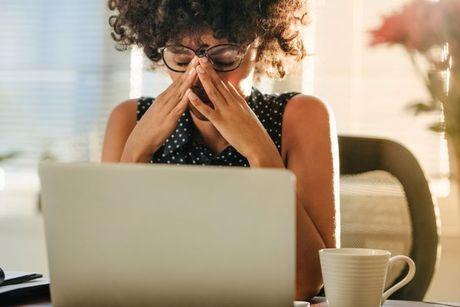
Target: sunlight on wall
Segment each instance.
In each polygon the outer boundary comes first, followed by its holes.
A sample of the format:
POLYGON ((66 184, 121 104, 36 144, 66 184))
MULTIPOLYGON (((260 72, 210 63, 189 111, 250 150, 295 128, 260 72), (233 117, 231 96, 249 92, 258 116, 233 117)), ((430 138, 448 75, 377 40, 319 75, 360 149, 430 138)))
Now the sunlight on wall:
POLYGON ((416 99, 423 99, 427 97, 426 89, 417 77, 409 60, 403 50, 397 47, 382 47, 372 48, 368 46, 370 38, 368 31, 379 24, 382 15, 403 5, 403 0, 388 1, 370 0, 354 0, 352 1, 317 1, 315 8, 315 42, 314 94, 331 106, 334 112, 339 134, 376 137, 391 139, 404 145, 415 155, 430 180, 432 191, 435 196, 443 197, 449 195, 448 164, 446 143, 441 135, 428 131, 428 125, 439 120, 439 114, 429 114, 421 116, 414 116, 406 110, 407 106, 416 99))
POLYGON ((311 3, 312 9, 310 16, 311 16, 311 23, 305 30, 302 34, 305 46, 307 52, 307 56, 302 63, 302 82, 300 90, 305 93, 313 94, 314 90, 315 59, 315 46, 316 18, 315 11, 314 7, 319 4, 311 3))
POLYGON ((129 95, 130 99, 140 97, 142 92, 142 86, 143 76, 142 72, 143 68, 143 50, 136 46, 131 49, 130 54, 130 91, 129 95))

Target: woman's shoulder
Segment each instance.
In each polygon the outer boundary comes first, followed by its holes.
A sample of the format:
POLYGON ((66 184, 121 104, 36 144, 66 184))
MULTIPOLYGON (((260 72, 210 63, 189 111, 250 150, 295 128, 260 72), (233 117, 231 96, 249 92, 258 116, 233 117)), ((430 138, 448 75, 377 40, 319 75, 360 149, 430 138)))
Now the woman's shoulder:
POLYGON ((116 105, 113 109, 110 115, 110 118, 113 118, 117 120, 121 120, 125 121, 125 120, 134 118, 133 114, 136 114, 137 109, 138 99, 130 99, 123 101, 116 105))
POLYGON ((137 99, 129 99, 117 104, 112 110, 107 121, 104 139, 102 157, 102 161, 112 162, 119 161, 123 151, 126 141, 136 124, 135 117, 137 106, 137 99))
POLYGON ((297 143, 301 140, 308 139, 311 144, 315 144, 315 138, 329 138, 335 127, 335 122, 332 110, 328 104, 317 97, 310 95, 300 94, 292 97, 287 104, 283 116, 283 129, 287 138, 293 138, 293 143, 297 143))
POLYGON ((320 122, 325 120, 329 120, 332 115, 332 109, 328 104, 317 97, 300 93, 295 95, 294 95, 289 99, 289 103, 287 103, 284 115, 286 118, 294 120, 299 120, 308 118, 309 121, 320 122))
POLYGON ((134 121, 135 124, 142 116, 155 99, 154 97, 142 96, 141 97, 129 99, 121 102, 113 108, 109 118, 115 118, 118 122, 119 120, 126 121, 134 121))
POLYGON ((297 93, 290 98, 286 106, 285 116, 298 116, 302 117, 307 116, 313 116, 320 119, 330 116, 332 112, 331 108, 328 104, 317 97, 300 93, 297 93))
POLYGON ((137 98, 128 99, 117 104, 112 110, 110 115, 109 120, 113 120, 119 122, 134 122, 134 124, 139 120, 155 99, 152 97, 142 96, 137 98))

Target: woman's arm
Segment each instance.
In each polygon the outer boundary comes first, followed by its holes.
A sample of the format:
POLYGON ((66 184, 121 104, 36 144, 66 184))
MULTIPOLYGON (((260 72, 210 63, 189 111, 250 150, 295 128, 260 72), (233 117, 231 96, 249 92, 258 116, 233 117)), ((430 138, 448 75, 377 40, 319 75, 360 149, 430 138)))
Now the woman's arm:
POLYGON ((337 138, 333 116, 328 107, 319 100, 313 97, 304 95, 296 95, 288 102, 283 117, 282 146, 286 152, 287 168, 293 171, 297 178, 297 242, 296 299, 301 300, 309 299, 318 293, 322 285, 322 279, 318 251, 322 248, 339 246, 339 223, 337 218, 339 211, 339 200, 338 196, 339 174, 337 138))
POLYGON ((128 138, 136 124, 137 101, 133 99, 121 103, 114 108, 109 117, 106 127, 103 144, 101 162, 120 162, 128 138))

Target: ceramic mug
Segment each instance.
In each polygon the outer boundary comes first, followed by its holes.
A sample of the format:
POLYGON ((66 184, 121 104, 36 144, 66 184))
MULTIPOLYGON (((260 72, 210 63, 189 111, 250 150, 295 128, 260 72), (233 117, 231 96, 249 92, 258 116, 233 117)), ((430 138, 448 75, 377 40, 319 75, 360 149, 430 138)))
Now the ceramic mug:
POLYGON ((326 298, 330 307, 354 307, 358 306, 375 307, 379 307, 389 296, 412 280, 415 274, 415 263, 409 257, 402 255, 391 257, 391 253, 385 250, 358 248, 328 248, 319 250, 320 261, 326 298), (402 259, 408 264, 409 268, 408 272, 402 280, 384 292, 384 288, 388 269, 390 268, 393 263, 402 259))

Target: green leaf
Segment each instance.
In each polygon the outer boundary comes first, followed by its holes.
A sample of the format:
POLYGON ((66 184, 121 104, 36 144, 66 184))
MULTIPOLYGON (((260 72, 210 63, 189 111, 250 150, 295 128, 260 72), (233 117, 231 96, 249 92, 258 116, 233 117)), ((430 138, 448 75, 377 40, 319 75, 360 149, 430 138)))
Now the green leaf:
POLYGON ((11 151, 11 152, 1 155, 0 156, 0 162, 4 162, 4 161, 12 159, 20 155, 22 153, 19 151, 11 151))
POLYGON ((58 159, 57 157, 51 150, 47 149, 42 152, 39 160, 42 161, 57 161, 58 159))
POLYGON ((425 113, 434 111, 438 110, 438 109, 435 102, 429 102, 419 101, 411 104, 406 107, 407 110, 415 115, 419 115, 421 113, 425 113))
POLYGON ((445 123, 443 122, 437 122, 439 123, 435 123, 429 126, 429 129, 432 131, 439 133, 445 132, 446 128, 445 123))

